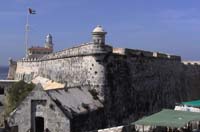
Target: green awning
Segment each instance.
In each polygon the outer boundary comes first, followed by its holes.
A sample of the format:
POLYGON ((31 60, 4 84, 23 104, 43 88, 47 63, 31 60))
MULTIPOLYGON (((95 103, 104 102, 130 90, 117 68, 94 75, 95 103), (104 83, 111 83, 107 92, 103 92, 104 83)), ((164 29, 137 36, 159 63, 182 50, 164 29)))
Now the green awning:
POLYGON ((196 101, 183 102, 181 104, 194 107, 200 107, 200 100, 194 100, 196 101))
POLYGON ((183 127, 188 123, 191 121, 200 121, 200 113, 194 112, 179 111, 166 109, 163 109, 163 110, 157 113, 147 117, 145 117, 133 123, 133 124, 142 125, 159 126, 175 128, 179 128, 183 127))

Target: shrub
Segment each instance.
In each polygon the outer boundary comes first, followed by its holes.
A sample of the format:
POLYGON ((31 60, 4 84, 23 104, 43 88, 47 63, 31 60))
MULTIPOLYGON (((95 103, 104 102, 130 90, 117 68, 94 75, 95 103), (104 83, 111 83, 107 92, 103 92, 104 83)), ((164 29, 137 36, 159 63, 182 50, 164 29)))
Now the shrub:
POLYGON ((5 115, 8 116, 10 112, 12 112, 25 98, 33 89, 36 86, 32 83, 28 84, 29 83, 25 83, 24 81, 20 81, 18 82, 13 84, 11 88, 8 89, 6 94, 5 109, 5 115))

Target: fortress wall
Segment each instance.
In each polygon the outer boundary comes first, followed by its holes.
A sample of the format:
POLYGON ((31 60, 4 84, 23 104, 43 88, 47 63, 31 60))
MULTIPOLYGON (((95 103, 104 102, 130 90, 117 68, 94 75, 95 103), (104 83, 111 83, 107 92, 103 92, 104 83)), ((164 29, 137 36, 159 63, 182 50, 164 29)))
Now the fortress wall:
POLYGON ((112 49, 112 47, 107 46, 87 45, 90 47, 84 46, 68 49, 45 56, 39 59, 23 60, 17 62, 16 78, 30 81, 33 78, 38 75, 58 82, 65 83, 67 87, 81 87, 85 85, 90 89, 96 89, 104 103, 105 120, 108 126, 114 126, 129 123, 145 115, 157 112, 163 108, 173 108, 174 103, 194 99, 199 99, 200 79, 200 65, 187 65, 181 62, 181 58, 178 56, 146 51, 116 48, 112 49))
POLYGON ((31 81, 34 77, 38 76, 38 75, 58 82, 65 83, 67 87, 73 87, 86 85, 90 85, 93 87, 102 87, 104 84, 104 79, 105 81, 104 74, 104 66, 100 62, 96 62, 102 59, 101 57, 98 57, 98 55, 94 56, 90 55, 92 56, 83 56, 66 58, 51 60, 35 62, 18 62, 17 66, 16 75, 16 79, 20 80, 23 79, 27 81, 31 81))
POLYGON ((24 58, 18 61, 25 62, 39 62, 43 61, 59 59, 66 58, 81 56, 85 56, 97 54, 105 54, 111 52, 112 52, 112 47, 108 45, 100 45, 88 43, 88 44, 81 45, 76 47, 70 48, 57 52, 51 53, 53 54, 44 55, 43 57, 37 58, 24 58))
POLYGON ((200 66, 189 66, 185 65, 180 61, 163 58, 149 57, 141 56, 123 55, 113 54, 108 58, 107 63, 107 75, 108 87, 105 91, 105 108, 107 113, 107 117, 109 121, 111 126, 118 125, 136 120, 137 119, 142 116, 157 112, 163 108, 174 108, 175 103, 183 101, 195 99, 199 99, 200 95, 200 66))
POLYGON ((66 83, 67 88, 68 87, 71 87, 87 85, 103 85, 104 83, 104 66, 98 62, 96 60, 97 57, 95 56, 81 56, 77 57, 65 58, 61 59, 51 60, 41 62, 41 66, 39 69, 39 75, 50 79, 59 82, 66 83))
MULTIPOLYGON (((103 92, 105 87, 110 80, 107 80, 105 75, 107 72, 107 63, 111 64, 111 63, 119 68, 119 73, 129 69, 133 69, 135 65, 137 64, 139 68, 139 63, 133 63, 133 68, 130 67, 130 64, 125 64, 129 67, 118 67, 118 64, 114 64, 116 59, 118 61, 117 63, 121 61, 130 60, 134 62, 136 58, 141 58, 141 61, 146 61, 153 60, 153 64, 159 65, 158 61, 163 61, 164 63, 159 64, 164 64, 166 62, 180 63, 180 57, 176 56, 175 55, 173 59, 171 56, 159 53, 155 53, 147 51, 137 50, 132 49, 114 48, 113 50, 111 46, 105 45, 85 44, 87 45, 83 45, 58 52, 43 56, 42 58, 36 59, 24 59, 17 62, 17 67, 15 77, 15 79, 20 80, 24 80, 29 82, 37 76, 41 76, 58 82, 65 83, 67 87, 74 87, 88 85, 92 88, 97 90, 99 94, 103 96, 103 92), (105 60, 109 58, 113 58, 107 62, 105 60), (128 58, 133 58, 133 60, 127 58, 128 55, 128 58)), ((122 73, 125 75, 119 75, 127 79, 127 73, 122 73)), ((123 84, 128 80, 125 79, 124 82, 119 82, 123 84)), ((147 64, 145 65, 149 66, 152 64, 147 64)), ((168 65, 165 66, 168 67, 168 65)), ((117 69, 112 69, 115 70, 117 69)), ((112 73, 115 74, 117 73, 112 73)), ((115 76, 118 77, 120 76, 115 76)))
POLYGON ((105 46, 97 45, 91 44, 93 45, 85 45, 78 47, 76 47, 51 54, 45 56, 39 59, 24 59, 20 61, 17 62, 17 67, 16 72, 15 79, 21 80, 22 79, 28 82, 30 82, 34 77, 38 76, 38 75, 58 82, 65 83, 67 88, 68 87, 74 87, 88 85, 92 88, 94 88, 102 95, 102 90, 105 84, 105 72, 103 60, 107 53, 111 52, 112 48, 109 46, 105 46))
POLYGON ((154 52, 139 50, 135 49, 119 48, 113 48, 113 53, 116 54, 123 55, 136 56, 140 56, 152 58, 162 59, 166 59, 178 61, 181 61, 181 57, 179 56, 166 54, 158 52, 154 52))
POLYGON ((96 61, 98 57, 99 56, 79 56, 75 57, 65 58, 52 60, 33 62, 17 62, 16 78, 19 80, 23 79, 24 75, 29 75, 33 74, 32 77, 39 75, 43 77, 45 77, 55 81, 66 83, 69 87, 79 86, 85 84, 89 84, 93 85, 98 84, 101 82, 102 78, 97 78, 100 76, 102 77, 103 72, 103 67, 100 63, 96 61))
POLYGON ((200 78, 200 65, 196 64, 192 65, 191 64, 187 65, 187 64, 185 65, 184 63, 183 68, 185 81, 186 81, 188 85, 185 86, 188 88, 188 91, 187 91, 190 95, 190 99, 199 100, 200 96, 200 80, 199 82, 200 78))
POLYGON ((181 63, 184 63, 186 65, 200 65, 200 61, 184 61, 181 63))
POLYGON ((32 79, 38 75, 38 71, 40 66, 41 66, 41 62, 31 61, 33 62, 29 61, 30 62, 24 61, 18 61, 17 64, 16 72, 15 77, 16 80, 25 80, 26 82, 30 82, 32 79))

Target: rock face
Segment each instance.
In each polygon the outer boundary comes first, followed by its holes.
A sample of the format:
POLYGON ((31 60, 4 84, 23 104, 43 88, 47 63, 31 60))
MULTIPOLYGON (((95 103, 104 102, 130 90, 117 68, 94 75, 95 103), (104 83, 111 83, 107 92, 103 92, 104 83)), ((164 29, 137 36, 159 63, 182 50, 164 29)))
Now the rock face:
POLYGON ((30 59, 24 59, 17 61, 17 67, 14 79, 20 80, 22 79, 28 82, 38 76, 44 77, 61 83, 65 83, 66 88, 85 88, 92 91, 93 95, 105 106, 98 111, 92 112, 88 111, 85 115, 75 116, 71 121, 71 131, 76 131, 89 130, 127 124, 141 117, 158 111, 164 108, 172 108, 176 102, 178 102, 195 99, 199 99, 200 95, 200 66, 198 65, 185 64, 181 62, 181 57, 177 56, 154 52, 130 49, 112 48, 111 46, 104 44, 105 36, 103 36, 101 41, 101 35, 106 35, 103 29, 100 34, 95 32, 94 34, 99 36, 93 38, 95 42, 85 44, 58 52, 47 55, 40 58, 30 59), (95 120, 95 116, 104 121, 98 123, 91 120, 95 120), (85 127, 84 123, 93 127, 85 127))

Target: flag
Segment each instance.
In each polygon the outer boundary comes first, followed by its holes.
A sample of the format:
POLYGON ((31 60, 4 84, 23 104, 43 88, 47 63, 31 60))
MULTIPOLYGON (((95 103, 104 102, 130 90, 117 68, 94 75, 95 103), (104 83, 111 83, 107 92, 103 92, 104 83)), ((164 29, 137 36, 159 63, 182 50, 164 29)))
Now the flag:
POLYGON ((30 8, 28 9, 30 14, 36 14, 36 11, 30 8))

